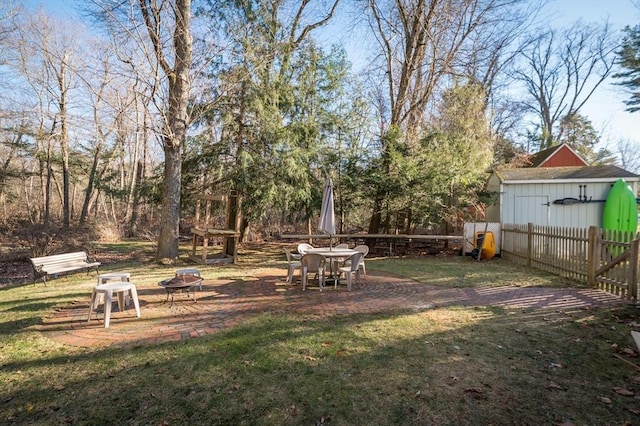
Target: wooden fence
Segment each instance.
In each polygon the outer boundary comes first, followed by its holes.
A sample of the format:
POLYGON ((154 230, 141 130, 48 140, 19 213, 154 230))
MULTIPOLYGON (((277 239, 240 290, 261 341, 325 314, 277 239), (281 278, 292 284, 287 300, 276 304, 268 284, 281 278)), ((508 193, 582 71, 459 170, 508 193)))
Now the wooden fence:
POLYGON ((502 256, 517 262, 541 269, 560 276, 587 283, 624 298, 638 299, 638 251, 640 240, 637 233, 623 233, 607 231, 595 227, 583 228, 566 228, 530 225, 503 225, 502 230, 502 256))
MULTIPOLYGON (((393 256, 401 254, 408 248, 422 247, 436 243, 449 242, 455 243, 457 242, 462 243, 465 237, 461 236, 435 235, 416 234, 338 234, 331 236, 335 245, 336 241, 342 242, 350 242, 355 245, 364 244, 368 245, 371 249, 370 253, 386 256, 393 256)), ((324 244, 328 245, 330 236, 326 234, 284 234, 279 237, 285 239, 308 241, 311 245, 321 240, 327 240, 324 244)))

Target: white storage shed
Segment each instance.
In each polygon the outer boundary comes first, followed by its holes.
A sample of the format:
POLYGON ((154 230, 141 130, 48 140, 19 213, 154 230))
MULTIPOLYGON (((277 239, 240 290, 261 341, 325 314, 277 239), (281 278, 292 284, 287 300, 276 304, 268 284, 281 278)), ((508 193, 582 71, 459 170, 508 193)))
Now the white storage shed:
POLYGON ((532 223, 536 225, 582 228, 592 226, 602 226, 602 215, 605 201, 610 188, 620 178, 624 179, 637 195, 640 176, 612 165, 602 165, 600 166, 525 168, 504 169, 493 172, 487 184, 488 192, 498 193, 498 203, 487 208, 487 218, 489 222, 498 222, 502 224, 521 224, 532 223))

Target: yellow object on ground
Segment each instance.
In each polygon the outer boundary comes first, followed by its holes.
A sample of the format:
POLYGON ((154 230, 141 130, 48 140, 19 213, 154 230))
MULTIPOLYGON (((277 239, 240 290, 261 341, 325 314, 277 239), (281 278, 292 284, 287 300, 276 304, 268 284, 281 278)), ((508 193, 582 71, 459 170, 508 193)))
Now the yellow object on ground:
POLYGON ((480 257, 482 259, 490 259, 494 257, 496 252, 495 240, 493 232, 490 231, 485 233, 483 232, 476 232, 474 236, 474 246, 475 248, 473 252, 474 258, 477 258, 477 254, 479 250, 481 250, 480 257))

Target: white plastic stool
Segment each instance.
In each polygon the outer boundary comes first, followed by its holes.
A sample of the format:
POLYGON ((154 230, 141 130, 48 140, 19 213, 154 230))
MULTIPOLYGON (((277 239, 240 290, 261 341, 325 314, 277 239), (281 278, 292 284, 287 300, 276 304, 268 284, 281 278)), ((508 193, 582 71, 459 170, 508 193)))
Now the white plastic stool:
POLYGON ((129 282, 113 282, 95 286, 92 292, 88 318, 88 322, 90 322, 92 314, 97 308, 96 303, 99 295, 104 295, 104 320, 105 328, 109 327, 111 311, 113 299, 113 294, 116 293, 117 297, 119 310, 123 312, 125 294, 130 294, 132 301, 133 299, 137 317, 140 317, 140 312, 139 303, 137 295, 137 290, 134 284, 129 282))
MULTIPOLYGON (((110 281, 130 282, 130 272, 112 272, 98 275, 97 280, 97 285, 104 284, 110 281)), ((101 302, 102 304, 104 300, 104 293, 99 293, 94 304, 94 309, 98 309, 97 308, 101 302)), ((125 305, 128 306, 130 305, 130 298, 128 292, 125 296, 125 305)))
MULTIPOLYGON (((193 268, 187 268, 183 269, 180 269, 176 271, 175 276, 177 277, 181 275, 190 275, 194 276, 201 277, 201 275, 199 269, 193 268)), ((202 280, 199 285, 199 288, 202 292, 202 280)))
POLYGON ((129 282, 131 273, 127 272, 112 272, 98 275, 97 280, 98 285, 107 283, 109 281, 118 281, 129 282))

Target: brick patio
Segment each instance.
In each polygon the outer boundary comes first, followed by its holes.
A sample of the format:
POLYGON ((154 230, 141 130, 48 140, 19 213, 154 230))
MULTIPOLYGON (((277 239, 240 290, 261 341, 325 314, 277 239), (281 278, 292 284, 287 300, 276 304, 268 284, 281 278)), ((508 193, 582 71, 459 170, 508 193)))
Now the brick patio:
POLYGON ((182 294, 176 294, 174 306, 170 306, 163 289, 152 285, 137 286, 142 316, 136 319, 134 308, 112 313, 110 327, 105 330, 102 311, 98 313, 98 319, 87 322, 90 295, 52 313, 39 328, 43 335, 60 343, 78 347, 105 347, 113 345, 149 344, 196 338, 232 326, 247 316, 269 311, 308 313, 327 316, 339 314, 372 313, 398 309, 421 310, 450 305, 471 306, 502 306, 512 308, 571 309, 627 303, 616 296, 596 289, 495 287, 451 289, 424 284, 403 278, 371 272, 349 292, 342 286, 335 289, 331 285, 321 292, 314 286, 303 292, 300 285, 289 285, 285 281, 286 270, 274 269, 244 281, 204 280, 203 290, 197 292, 197 303, 182 294))

